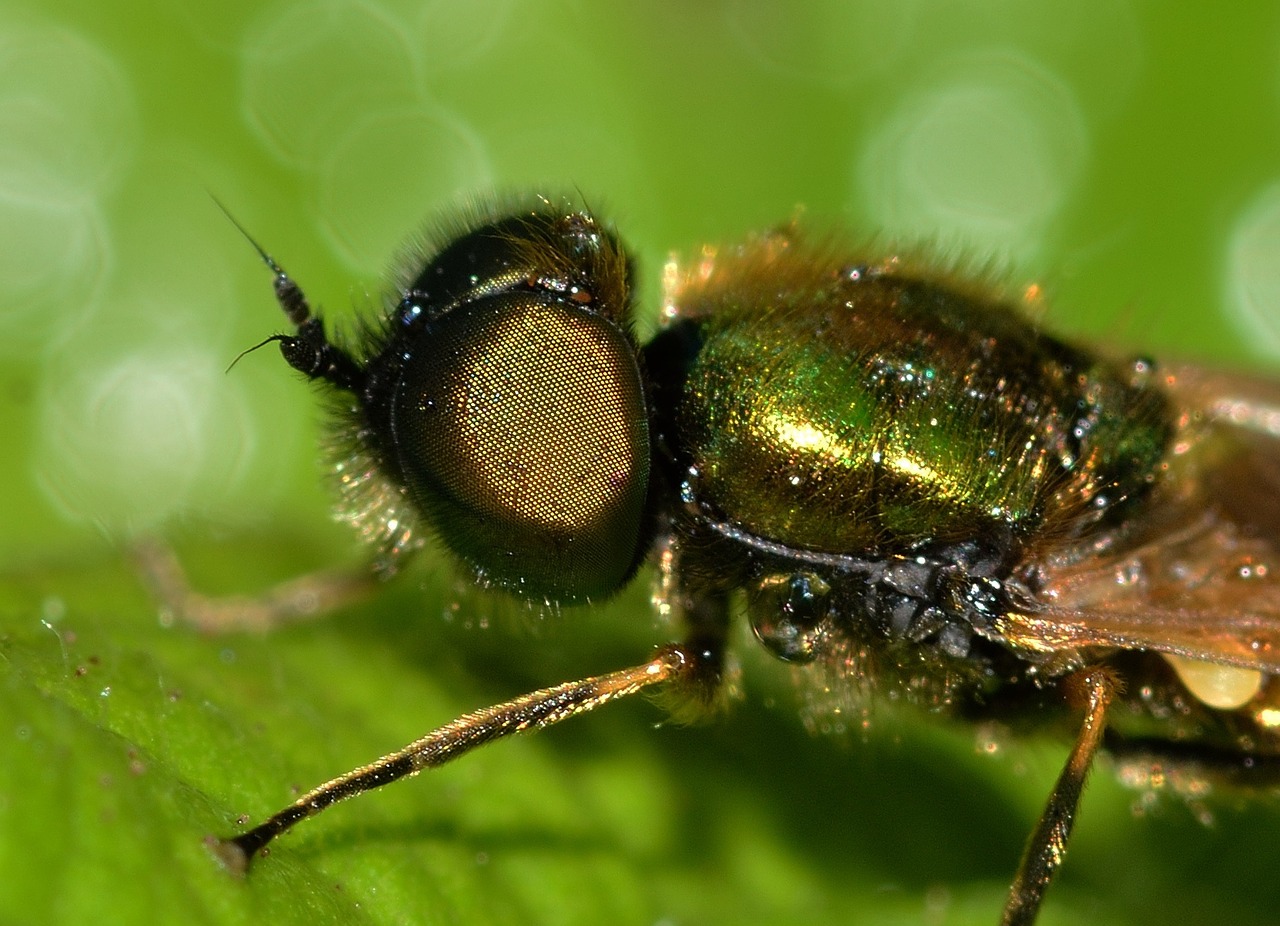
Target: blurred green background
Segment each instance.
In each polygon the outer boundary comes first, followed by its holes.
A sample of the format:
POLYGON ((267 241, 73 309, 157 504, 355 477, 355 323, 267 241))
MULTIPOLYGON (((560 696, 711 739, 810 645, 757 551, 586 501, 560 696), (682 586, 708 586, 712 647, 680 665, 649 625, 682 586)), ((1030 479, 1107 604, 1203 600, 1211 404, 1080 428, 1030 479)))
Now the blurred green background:
MULTIPOLYGON (((882 708, 868 733, 806 734, 787 672, 743 646, 746 698, 722 724, 652 729, 662 714, 642 701, 483 752, 452 768, 350 804, 302 827, 244 882, 218 871, 199 840, 274 810, 293 793, 401 743, 461 712, 542 685, 633 663, 667 635, 650 614, 644 580, 607 607, 539 625, 456 588, 445 564, 431 558, 372 604, 267 637, 209 638, 161 623, 121 554, 130 538, 160 534, 174 542, 204 590, 246 593, 309 568, 360 560, 345 529, 329 521, 316 448, 322 416, 312 395, 270 350, 228 363, 281 325, 264 268, 210 199, 219 198, 337 320, 379 303, 384 270, 406 233, 471 190, 527 188, 576 191, 615 222, 641 261, 641 315, 653 323, 666 256, 805 215, 846 225, 874 248, 925 241, 943 254, 997 261, 1012 282, 1044 281, 1055 327, 1119 348, 1266 367, 1280 343, 1280 17, 1272 2, 1197 8, 1098 0, 1070 3, 917 3, 358 2, 173 3, 2 0, 0 7, 0 495, 0 918, 5 923, 836 923, 990 923, 1066 748, 1049 738, 979 756, 972 731, 941 729, 882 708)), ((1275 800, 1159 801, 1143 814, 1102 765, 1043 923, 1274 922, 1280 899, 1273 865, 1280 820, 1275 800)))

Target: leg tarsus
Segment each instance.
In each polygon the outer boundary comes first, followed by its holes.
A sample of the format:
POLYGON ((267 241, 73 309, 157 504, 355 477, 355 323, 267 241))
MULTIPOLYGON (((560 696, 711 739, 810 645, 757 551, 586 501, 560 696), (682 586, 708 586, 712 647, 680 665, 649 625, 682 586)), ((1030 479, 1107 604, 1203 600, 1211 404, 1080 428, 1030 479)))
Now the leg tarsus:
POLYGON ((535 691, 463 716, 436 729, 399 750, 320 785, 252 829, 229 839, 210 837, 205 842, 223 865, 236 874, 244 874, 255 856, 264 853, 269 843, 304 819, 340 801, 428 769, 439 767, 478 747, 510 735, 549 726, 658 684, 683 681, 702 670, 702 653, 677 643, 660 647, 649 662, 626 669, 535 691))
POLYGON ((242 844, 239 838, 224 839, 213 835, 209 835, 204 838, 204 843, 206 847, 220 864, 230 873, 239 878, 246 875, 251 861, 257 849, 252 852, 248 851, 242 844))

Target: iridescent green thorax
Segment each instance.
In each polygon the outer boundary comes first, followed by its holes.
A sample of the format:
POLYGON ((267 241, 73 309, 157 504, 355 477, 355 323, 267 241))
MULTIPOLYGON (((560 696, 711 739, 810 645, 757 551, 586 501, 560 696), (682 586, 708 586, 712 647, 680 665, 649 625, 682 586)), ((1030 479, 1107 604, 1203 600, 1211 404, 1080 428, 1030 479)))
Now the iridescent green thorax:
POLYGON ((892 261, 858 266, 785 239, 765 239, 701 265, 672 289, 670 303, 701 344, 687 374, 676 427, 683 462, 690 466, 698 500, 713 516, 781 544, 810 550, 871 556, 905 553, 926 545, 1047 531, 1068 536, 1143 491, 1159 467, 1172 431, 1162 396, 1131 366, 1103 360, 1040 333, 1015 307, 973 287, 916 274, 892 261))

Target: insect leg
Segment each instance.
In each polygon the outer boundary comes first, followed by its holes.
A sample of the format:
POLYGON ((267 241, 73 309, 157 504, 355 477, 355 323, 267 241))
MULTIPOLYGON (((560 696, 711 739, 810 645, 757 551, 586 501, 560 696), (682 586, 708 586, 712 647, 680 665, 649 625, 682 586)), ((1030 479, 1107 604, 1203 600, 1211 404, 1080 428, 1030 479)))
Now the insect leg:
POLYGON ((1205 743, 1167 740, 1156 738, 1131 738, 1115 735, 1109 730, 1105 740, 1105 749, 1114 760, 1120 778, 1128 783, 1149 782, 1143 787, 1156 787, 1149 783, 1158 773, 1166 782, 1165 787, 1178 794, 1177 778, 1194 783, 1198 791, 1204 784, 1256 789, 1280 788, 1280 755, 1265 752, 1245 753, 1205 743))
MULTIPOLYGON (((664 603, 674 609, 683 625, 686 648, 697 657, 693 666, 676 685, 668 686, 659 700, 677 722, 701 722, 725 707, 734 686, 725 684, 726 647, 730 623, 729 597, 724 591, 715 589, 702 577, 692 577, 684 572, 686 564, 674 565, 681 554, 677 547, 670 559, 664 557, 660 565, 663 576, 660 594, 664 603)), ((688 570, 696 574, 699 570, 688 570)))
POLYGON ((1070 699, 1082 701, 1085 709, 1084 720, 1076 741, 1035 829, 1030 837, 1006 902, 1001 921, 1004 926, 1028 926, 1034 922, 1045 892, 1064 858, 1083 786, 1094 757, 1102 741, 1106 710, 1119 688, 1119 681, 1109 669, 1095 666, 1081 671, 1065 681, 1070 699))
POLYGON ((205 841, 226 866, 239 874, 272 840, 305 819, 342 800, 431 768, 436 768, 484 744, 517 733, 548 726, 660 683, 683 680, 698 675, 699 652, 678 643, 662 646, 648 662, 634 667, 536 691, 460 717, 397 751, 322 784, 249 831, 229 839, 210 837, 205 841))
POLYGON ((378 580, 372 569, 317 571, 281 583, 257 595, 207 596, 192 589, 181 565, 171 549, 161 543, 147 541, 134 544, 131 554, 142 580, 167 614, 204 632, 217 633, 236 631, 264 632, 285 625, 321 616, 364 598, 376 588, 378 580))

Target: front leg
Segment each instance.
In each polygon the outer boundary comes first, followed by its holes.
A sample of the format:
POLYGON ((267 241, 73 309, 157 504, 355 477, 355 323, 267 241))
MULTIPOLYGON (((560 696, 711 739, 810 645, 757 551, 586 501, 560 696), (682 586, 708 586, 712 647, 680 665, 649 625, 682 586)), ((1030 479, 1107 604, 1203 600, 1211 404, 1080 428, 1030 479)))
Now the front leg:
POLYGON ((727 651, 730 617, 729 593, 711 578, 712 572, 690 561, 679 542, 669 541, 662 545, 658 559, 659 581, 656 596, 660 612, 673 615, 682 627, 684 646, 699 656, 696 666, 679 684, 665 688, 659 700, 677 722, 696 722, 706 718, 723 707, 732 693, 732 686, 726 684, 727 651))
POLYGON ((649 661, 633 667, 540 690, 459 717, 396 751, 316 787, 257 826, 232 838, 209 837, 206 841, 218 858, 232 871, 242 875, 256 855, 263 854, 270 843, 298 823, 336 803, 428 769, 437 768, 485 744, 519 733, 549 726, 662 683, 695 684, 708 669, 700 663, 700 653, 687 646, 672 644, 660 648, 649 661))

